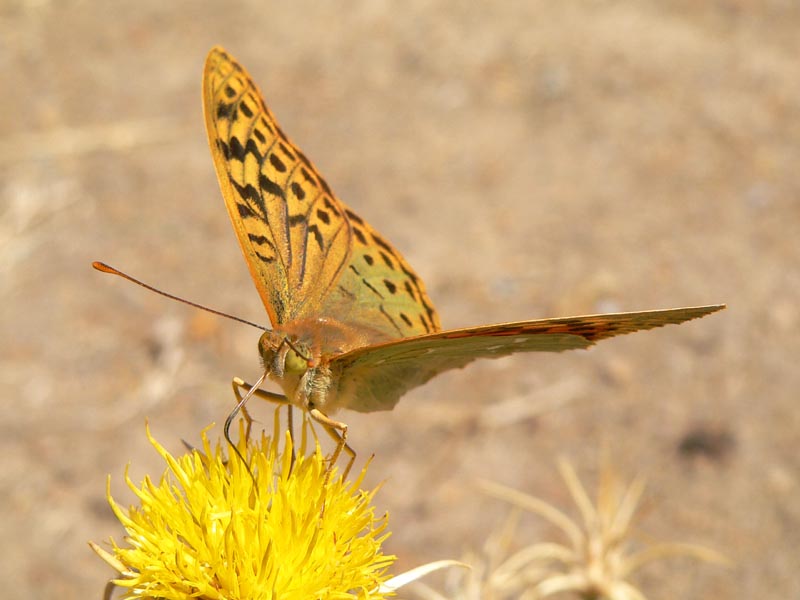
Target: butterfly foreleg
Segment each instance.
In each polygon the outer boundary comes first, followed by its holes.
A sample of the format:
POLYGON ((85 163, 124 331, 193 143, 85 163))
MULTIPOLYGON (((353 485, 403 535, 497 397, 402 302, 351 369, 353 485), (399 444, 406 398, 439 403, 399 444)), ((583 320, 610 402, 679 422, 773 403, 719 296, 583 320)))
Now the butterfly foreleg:
POLYGON ((253 389, 253 386, 238 377, 234 377, 232 381, 232 386, 236 400, 237 406, 240 406, 240 410, 246 421, 246 433, 248 438, 253 420, 246 408, 242 402, 244 398, 240 390, 245 390, 245 395, 251 393, 252 395, 268 401, 280 404, 289 404, 288 400, 284 395, 266 391, 258 388, 253 389))
MULTIPOLYGON (((290 403, 288 399, 285 395, 260 389, 253 390, 253 395, 262 399, 279 404, 288 404, 290 403)), ((247 383, 240 378, 235 377, 232 381, 234 392, 239 400, 240 402, 242 398, 239 389, 244 389, 247 393, 252 390, 253 386, 247 383)))
MULTIPOLYGON (((242 403, 243 397, 240 390, 245 390, 245 394, 252 393, 252 395, 267 401, 279 404, 283 404, 287 406, 287 427, 293 440, 294 438, 292 404, 286 396, 282 394, 267 391, 259 388, 255 389, 239 377, 234 377, 232 381, 232 385, 237 402, 237 406, 241 406, 241 410, 246 422, 246 434, 248 438, 253 420, 242 403)), ((294 464, 294 446, 292 449, 292 464, 294 464)))
POLYGON ((347 434, 348 428, 347 424, 332 419, 323 413, 319 409, 313 408, 309 411, 310 416, 322 426, 336 444, 335 449, 331 456, 329 469, 333 467, 336 463, 343 450, 349 457, 348 463, 343 473, 343 479, 346 479, 357 455, 355 451, 347 444, 347 434))

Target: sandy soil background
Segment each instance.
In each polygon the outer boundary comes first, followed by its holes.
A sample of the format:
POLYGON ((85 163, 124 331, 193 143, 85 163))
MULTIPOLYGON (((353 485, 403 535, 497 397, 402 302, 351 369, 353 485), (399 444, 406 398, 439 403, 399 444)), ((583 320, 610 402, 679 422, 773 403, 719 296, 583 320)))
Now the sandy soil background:
MULTIPOLYGON (((737 563, 731 571, 683 560, 654 564, 634 580, 653 598, 800 598, 800 413, 798 407, 800 328, 800 4, 789 0, 498 2, 217 2, 72 2, 0 0, 0 377, 3 393, 0 445, 0 575, 6 598, 95 598, 111 573, 85 546, 122 535, 103 498, 108 473, 117 498, 128 499, 121 475, 129 460, 134 480, 163 469, 144 436, 144 420, 173 452, 212 421, 221 422, 232 404, 229 379, 258 377, 257 331, 187 308, 91 270, 90 260, 103 259, 173 293, 262 323, 266 318, 233 235, 214 176, 201 118, 200 75, 206 51, 220 42, 248 67, 286 131, 319 167, 337 193, 397 246, 422 275, 447 327, 530 318, 728 302, 729 310, 696 322, 605 342, 589 352, 486 361, 444 376, 408 395, 392 413, 344 414, 361 457, 374 453, 369 482, 387 481, 376 502, 391 514, 390 551, 400 556, 399 569, 475 549, 504 522, 508 507, 475 491, 478 476, 502 482, 574 512, 554 465, 557 455, 566 456, 591 485, 604 450, 625 479, 641 473, 650 481, 640 527, 645 539, 700 542, 727 552, 737 563)), ((519 527, 517 544, 551 538, 553 529, 530 517, 519 527)), ((253 407, 257 417, 268 423, 271 409, 253 407)))

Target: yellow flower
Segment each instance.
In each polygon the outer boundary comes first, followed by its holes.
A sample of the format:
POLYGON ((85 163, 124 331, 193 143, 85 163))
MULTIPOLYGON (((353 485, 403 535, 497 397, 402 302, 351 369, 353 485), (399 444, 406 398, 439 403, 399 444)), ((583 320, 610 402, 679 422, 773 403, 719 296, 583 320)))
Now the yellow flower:
POLYGON ((292 440, 287 431, 283 452, 279 448, 278 419, 273 436, 250 442, 243 433, 237 446, 250 468, 234 455, 226 459, 219 441, 213 449, 204 430, 201 448, 175 459, 146 432, 153 445, 169 466, 157 485, 148 477, 137 487, 126 474, 127 483, 141 503, 124 511, 110 496, 110 478, 108 496, 113 511, 127 531, 125 548, 113 542, 111 555, 93 543, 92 547, 121 574, 112 584, 126 589, 124 598, 251 600, 312 600, 379 599, 388 596, 381 588, 396 557, 383 554, 380 546, 388 536, 386 515, 377 519, 371 502, 376 491, 361 491, 366 466, 354 483, 345 483, 335 467, 329 470, 317 442, 314 451, 306 454, 307 426, 303 427, 301 445, 292 465, 292 440))

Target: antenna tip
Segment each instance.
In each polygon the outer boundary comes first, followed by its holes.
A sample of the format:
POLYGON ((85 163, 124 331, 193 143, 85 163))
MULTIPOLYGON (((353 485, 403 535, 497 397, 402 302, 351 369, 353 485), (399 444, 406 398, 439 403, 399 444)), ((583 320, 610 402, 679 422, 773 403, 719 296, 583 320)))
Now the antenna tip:
POLYGON ((92 261, 92 267, 97 270, 103 272, 114 274, 116 274, 117 270, 102 262, 98 261, 92 261))

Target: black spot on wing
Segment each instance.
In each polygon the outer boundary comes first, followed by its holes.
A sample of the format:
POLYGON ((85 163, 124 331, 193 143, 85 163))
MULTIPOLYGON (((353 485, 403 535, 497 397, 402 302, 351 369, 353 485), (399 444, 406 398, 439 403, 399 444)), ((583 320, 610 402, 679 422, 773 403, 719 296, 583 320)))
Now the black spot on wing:
POLYGON ((301 173, 306 182, 312 185, 313 187, 318 188, 318 184, 316 180, 305 168, 301 168, 301 173))
POLYGON ((295 156, 294 155, 291 151, 285 144, 279 142, 279 146, 282 152, 291 160, 295 160, 295 156))
POLYGON ((353 221, 363 226, 364 222, 362 218, 361 218, 356 214, 350 210, 346 208, 345 212, 348 217, 349 218, 353 221))
POLYGON ((427 333, 431 333, 432 332, 432 328, 429 323, 425 318, 424 315, 420 314, 419 317, 420 321, 427 333))
POLYGON ((253 114, 254 114, 252 110, 247 103, 243 100, 239 102, 239 110, 248 118, 252 118, 253 114))
MULTIPOLYGON (((275 248, 274 244, 271 239, 263 235, 248 233, 248 239, 254 244, 260 246, 266 246, 270 248, 275 253, 275 248)), ((256 251, 257 255, 260 251, 256 251)))
POLYGON ((247 142, 245 148, 245 154, 250 153, 259 161, 259 163, 263 160, 262 156, 255 141, 251 137, 247 142))
POLYGON ((366 245, 367 241, 365 236, 363 232, 357 227, 353 227, 353 232, 358 241, 362 244, 366 245))
POLYGON ((433 328, 430 321, 426 321, 425 319, 425 315, 420 314, 422 315, 419 316, 419 321, 425 329, 426 334, 427 333, 431 333, 433 332, 433 328))
MULTIPOLYGON (((367 279, 362 277, 361 280, 364 285, 373 292, 380 298, 383 299, 383 296, 375 287, 371 285, 367 279)), ((358 270, 354 265, 350 264, 349 267, 359 278, 361 274, 358 270)))
POLYGON ((229 120, 232 118, 234 106, 233 104, 229 104, 222 102, 217 103, 216 118, 219 120, 229 120))
POLYGON ((371 285, 367 279, 363 278, 362 279, 362 283, 369 289, 376 294, 379 298, 383 299, 384 297, 375 287, 371 285))
POLYGON ((217 145, 226 160, 230 160, 231 155, 229 147, 226 143, 219 139, 217 139, 217 145))
POLYGON ((272 165, 277 171, 282 173, 286 172, 287 168, 285 163, 275 154, 271 153, 269 156, 269 160, 272 165))
POLYGON ((427 302, 423 301, 423 305, 426 311, 429 320, 432 325, 433 322, 434 311, 433 309, 427 302))
POLYGON ((250 184, 243 186, 238 183, 233 177, 229 176, 229 179, 232 185, 241 198, 248 201, 259 209, 260 213, 259 217, 263 219, 266 223, 267 219, 266 207, 258 190, 250 184))
POLYGON ((329 225, 331 221, 330 216, 327 212, 321 209, 317 209, 316 214, 319 219, 324 223, 327 225, 329 225))
POLYGON ((374 259, 371 255, 367 254, 365 254, 364 257, 364 261, 370 266, 372 266, 374 263, 374 259))
POLYGON ((236 203, 240 218, 244 219, 249 218, 258 217, 258 215, 251 209, 249 205, 240 202, 236 202, 236 203))
POLYGON ((324 251, 324 243, 322 234, 316 224, 313 224, 308 227, 309 234, 310 233, 313 235, 320 249, 320 250, 324 251))
POLYGON ((270 240, 266 236, 250 233, 248 235, 248 239, 252 242, 260 245, 265 244, 271 244, 270 240))
POLYGON ((393 248, 384 240, 380 236, 372 231, 371 236, 375 242, 377 244, 387 252, 390 254, 394 254, 393 248))
POLYGON ((393 270, 395 269, 394 265, 392 261, 387 255, 387 254, 382 251, 379 251, 381 257, 383 261, 386 265, 389 268, 393 270))
POLYGON ((255 254, 262 262, 266 263, 270 263, 275 262, 276 259, 275 256, 267 256, 262 253, 256 250, 255 254))
POLYGON ((333 202, 329 196, 325 195, 323 198, 323 202, 326 208, 338 216, 340 214, 339 210, 333 202))
POLYGON ((240 161, 244 161, 246 154, 245 148, 241 144, 238 138, 234 136, 230 138, 229 143, 229 158, 234 159, 240 161))
POLYGON ((275 182, 262 173, 259 177, 259 185, 263 191, 280 198, 285 200, 284 192, 282 188, 275 182))
POLYGON ((305 197, 305 192, 300 184, 296 182, 292 182, 290 187, 293 193, 298 200, 302 201, 305 197))
MULTIPOLYGON (((274 130, 267 120, 266 119, 262 117, 259 122, 271 135, 275 134, 274 130)), ((266 107, 264 107, 266 113, 266 107)))
POLYGON ((387 279, 383 280, 384 285, 388 291, 392 294, 395 294, 397 290, 397 286, 391 281, 387 279))
POLYGON ((418 289, 418 288, 417 284, 418 280, 415 274, 407 269, 406 269, 404 265, 401 264, 401 269, 406 276, 410 279, 412 280, 412 281, 418 289))
MULTIPOLYGON (((434 316, 435 312, 432 307, 428 304, 423 295, 420 288, 419 281, 415 274, 409 270, 401 263, 400 264, 401 270, 411 281, 414 288, 417 292, 418 297, 422 303, 431 324, 432 325, 434 321, 434 316)), ((432 329, 428 329, 428 324, 426 324, 426 329, 430 330, 432 329)))
POLYGON ((253 132, 255 137, 263 144, 267 143, 266 142, 266 138, 262 132, 258 129, 256 127, 253 132))
POLYGON ((412 322, 409 318, 405 313, 400 313, 400 318, 405 322, 408 327, 412 327, 412 322))
POLYGON ((399 335, 403 336, 404 334, 400 327, 398 326, 396 322, 389 313, 388 313, 381 304, 380 311, 389 321, 399 334, 399 335))

